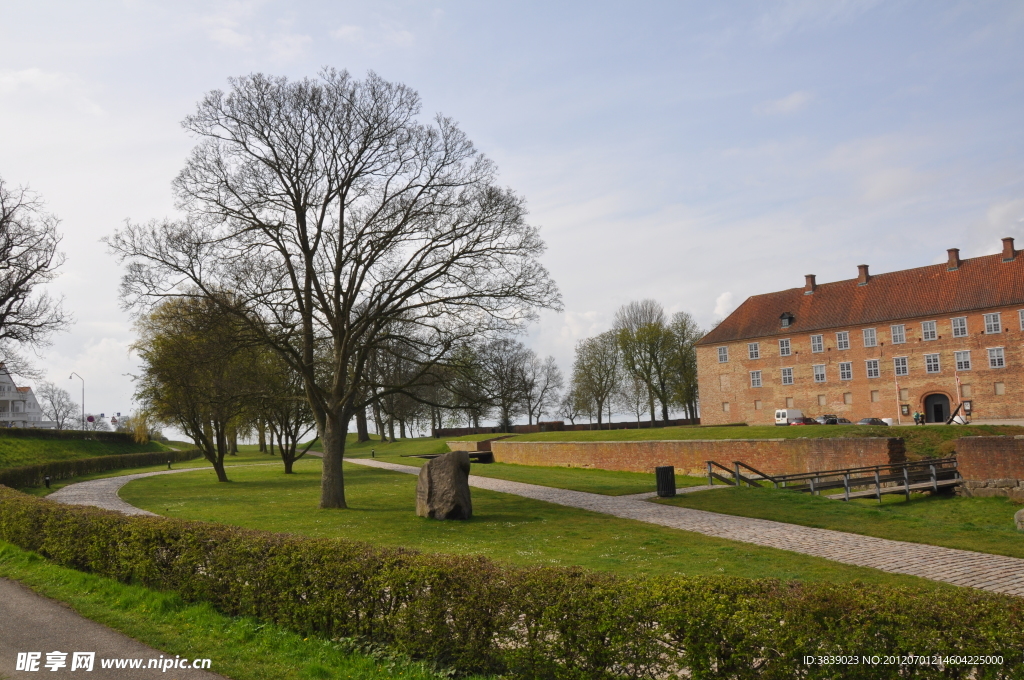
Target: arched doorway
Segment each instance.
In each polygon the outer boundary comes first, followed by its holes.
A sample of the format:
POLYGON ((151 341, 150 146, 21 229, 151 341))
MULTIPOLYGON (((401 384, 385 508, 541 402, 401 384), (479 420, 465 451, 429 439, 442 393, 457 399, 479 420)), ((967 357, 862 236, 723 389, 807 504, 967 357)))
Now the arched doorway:
POLYGON ((926 422, 945 422, 950 417, 950 402, 948 397, 943 394, 931 394, 925 398, 925 412, 926 422))

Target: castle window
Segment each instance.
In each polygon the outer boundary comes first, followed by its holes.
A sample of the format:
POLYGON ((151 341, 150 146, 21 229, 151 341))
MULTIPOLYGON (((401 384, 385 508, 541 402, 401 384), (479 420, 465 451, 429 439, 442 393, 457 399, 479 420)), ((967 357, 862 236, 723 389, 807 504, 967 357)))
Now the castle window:
POLYGON ((790 339, 779 339, 779 352, 780 356, 791 356, 791 343, 790 339))
POLYGON ((908 358, 906 357, 896 357, 893 359, 894 363, 895 376, 904 376, 909 375, 908 358))
POLYGON ((996 334, 1001 333, 1001 317, 1000 313, 984 314, 985 332, 987 334, 996 334))
POLYGON ((965 337, 968 335, 967 324, 967 317, 956 317, 951 319, 953 337, 965 337))
POLYGON ((906 342, 905 326, 901 324, 891 326, 891 340, 893 344, 901 344, 906 342))
POLYGON ((751 388, 758 388, 762 387, 762 371, 751 371, 750 376, 751 388))
POLYGON ((748 358, 752 360, 759 359, 759 342, 754 342, 752 343, 748 343, 748 358))
POLYGON ((876 378, 880 377, 880 373, 879 360, 875 359, 870 360, 866 360, 866 372, 868 378, 876 378))
POLYGON ((875 347, 877 344, 877 340, 876 329, 872 328, 863 329, 863 337, 864 347, 875 347))
POLYGON ((956 371, 967 370, 971 370, 971 362, 970 351, 957 351, 955 353, 956 371))
POLYGON ((718 357, 718 363, 725 363, 729 361, 728 351, 728 347, 717 347, 718 357))
POLYGON ((845 331, 836 333, 837 345, 837 349, 842 350, 849 349, 850 345, 849 338, 849 332, 845 331))
POLYGON ((987 350, 988 354, 990 368, 1001 368, 1005 367, 1004 349, 1000 347, 1001 348, 990 348, 987 350))
POLYGON ((852 375, 852 362, 840 362, 839 365, 840 380, 851 380, 853 376, 852 375))
POLYGON ((924 354, 925 359, 926 373, 940 373, 940 361, 939 354, 924 354))
POLYGON ((793 374, 793 368, 782 368, 781 373, 782 385, 793 385, 794 381, 793 374))
POLYGON ((935 340, 937 339, 937 334, 936 321, 926 321, 922 323, 922 339, 926 341, 935 340))
POLYGON ((810 335, 811 345, 811 349, 813 353, 820 353, 824 351, 823 344, 823 335, 810 335))
POLYGON ((821 383, 826 381, 825 365, 821 364, 812 366, 814 379, 815 382, 821 383))

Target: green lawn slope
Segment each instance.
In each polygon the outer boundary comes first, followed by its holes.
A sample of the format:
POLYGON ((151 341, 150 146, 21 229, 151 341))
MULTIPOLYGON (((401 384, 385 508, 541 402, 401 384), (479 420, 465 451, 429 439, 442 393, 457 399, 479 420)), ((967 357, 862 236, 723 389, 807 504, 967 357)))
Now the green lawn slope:
POLYGON ((157 442, 143 444, 87 440, 37 439, 4 436, 0 432, 0 468, 19 467, 57 461, 113 455, 166 450, 165 446, 157 442))

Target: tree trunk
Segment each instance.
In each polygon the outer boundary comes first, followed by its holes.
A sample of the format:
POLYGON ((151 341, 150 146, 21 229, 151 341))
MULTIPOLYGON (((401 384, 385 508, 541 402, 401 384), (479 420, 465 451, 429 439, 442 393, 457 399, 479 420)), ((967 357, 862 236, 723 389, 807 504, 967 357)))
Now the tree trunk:
POLYGON ((381 442, 386 442, 387 438, 384 431, 383 422, 380 409, 379 402, 375 399, 372 406, 375 424, 375 427, 380 438, 381 442))
POLYGON ((655 427, 656 421, 656 410, 655 401, 652 395, 648 403, 651 421, 651 428, 655 427))
POLYGON ((666 425, 669 419, 669 415, 667 402, 663 401, 661 402, 662 410, 663 421, 666 425))
POLYGON ((406 439, 406 430, 405 423, 404 419, 399 419, 400 433, 400 439, 406 439))
POLYGON ((229 431, 230 432, 229 451, 231 456, 237 456, 238 452, 238 433, 236 427, 231 427, 229 431))
POLYGON ((323 458, 320 509, 342 509, 347 508, 345 497, 344 479, 342 466, 345 449, 348 422, 348 418, 343 418, 336 414, 327 411, 324 420, 324 430, 322 434, 323 458))
POLYGON ((266 425, 265 420, 261 419, 257 421, 258 436, 259 452, 263 453, 267 453, 266 436, 266 425))
POLYGON ((358 443, 370 441, 366 412, 365 408, 361 408, 356 413, 357 437, 358 443))
POLYGON ((602 429, 602 425, 603 405, 604 407, 602 400, 597 403, 597 420, 598 430, 602 429))

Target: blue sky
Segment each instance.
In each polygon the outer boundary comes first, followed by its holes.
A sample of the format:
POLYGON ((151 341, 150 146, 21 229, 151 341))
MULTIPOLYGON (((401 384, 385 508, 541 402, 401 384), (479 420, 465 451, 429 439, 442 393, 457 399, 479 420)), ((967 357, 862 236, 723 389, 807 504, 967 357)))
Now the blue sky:
POLYGON ((90 411, 129 411, 132 325, 117 303, 118 267, 99 241, 127 219, 145 220, 173 213, 170 185, 193 142, 178 125, 206 90, 225 87, 227 77, 259 71, 299 78, 331 65, 361 76, 369 69, 418 89, 426 116, 441 112, 458 120, 480 149, 497 162, 503 182, 525 196, 549 247, 544 259, 564 293, 565 313, 547 313, 530 330, 528 344, 569 368, 576 340, 607 329, 618 306, 635 298, 654 297, 670 311, 688 310, 707 326, 750 295, 802 285, 807 272, 822 282, 854 277, 857 263, 885 272, 942 261, 949 246, 969 257, 998 251, 1000 237, 1024 235, 1024 3, 1008 2, 879 1, 458 3, 378 2, 13 2, 0 0, 0 176, 40 191, 63 221, 68 262, 54 288, 65 295, 78 323, 39 359, 59 385, 73 369, 86 377, 90 411))

